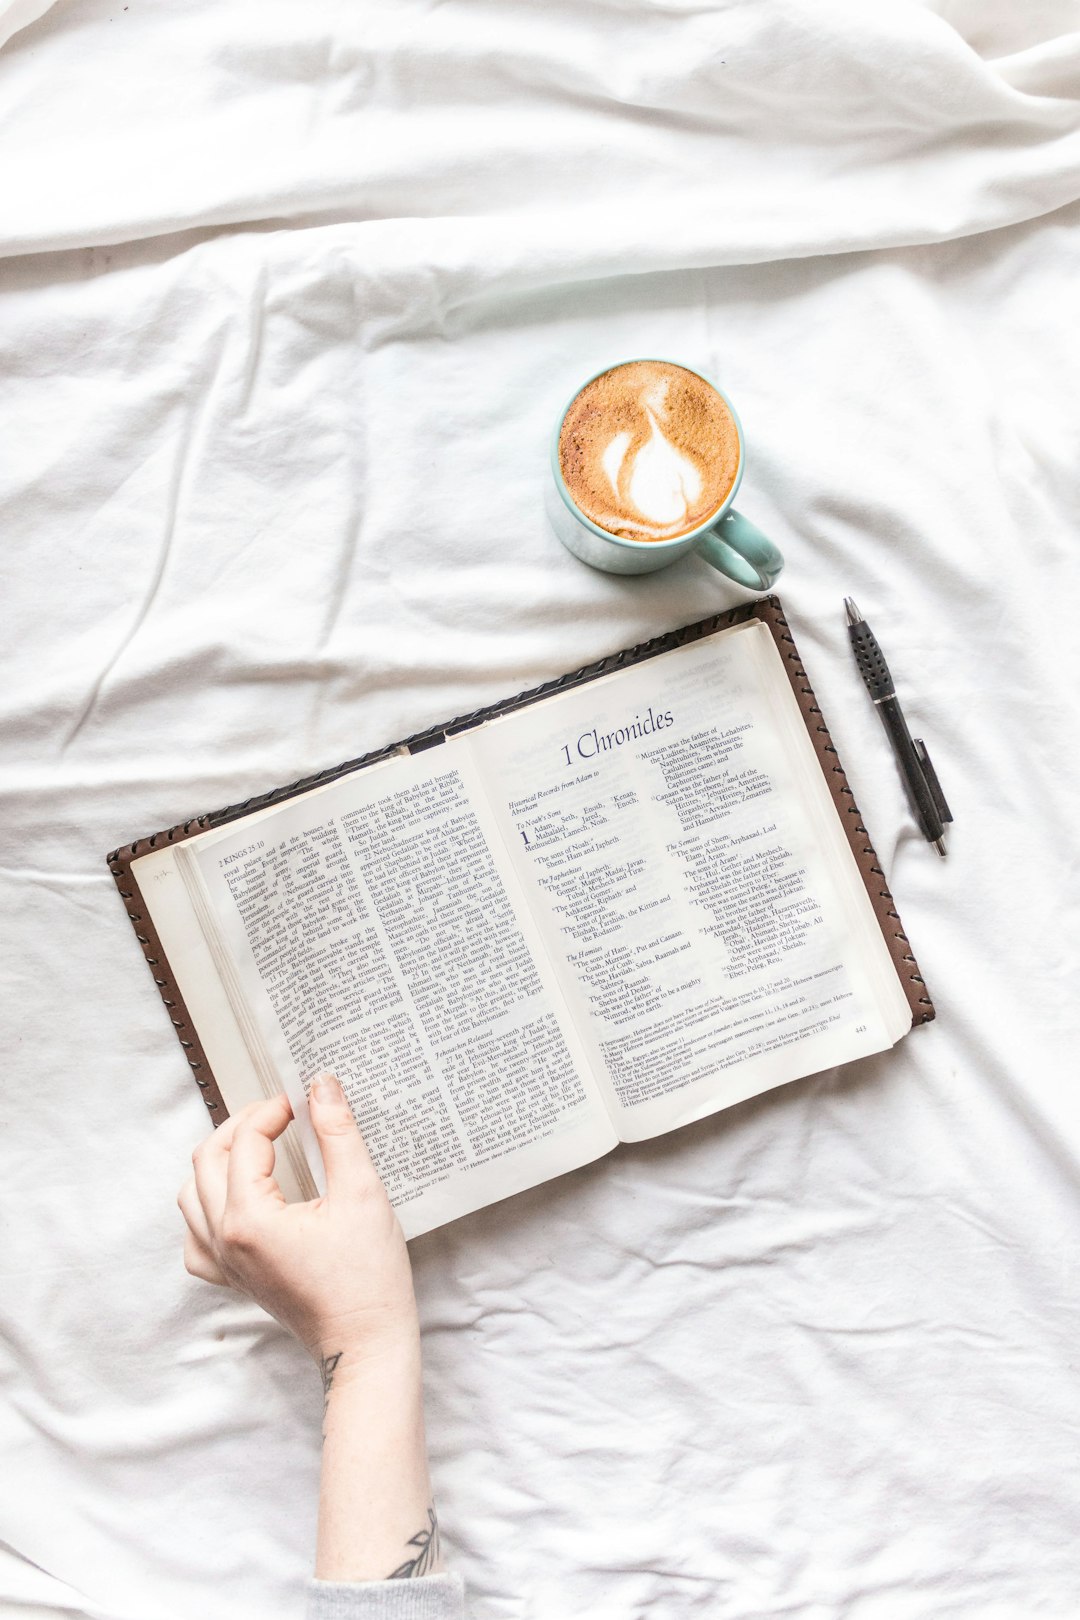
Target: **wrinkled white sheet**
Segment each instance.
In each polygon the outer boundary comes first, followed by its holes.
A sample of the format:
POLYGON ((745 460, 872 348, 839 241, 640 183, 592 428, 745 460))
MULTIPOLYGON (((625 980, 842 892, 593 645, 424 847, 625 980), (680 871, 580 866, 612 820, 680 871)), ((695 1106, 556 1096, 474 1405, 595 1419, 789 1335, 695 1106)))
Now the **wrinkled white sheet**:
POLYGON ((498 0, 128 0, 20 0, 0 16, 0 386, 3 390, 0 985, 5 1006, 0 1261, 0 1611, 6 1617, 272 1620, 297 1615, 312 1554, 320 1390, 300 1351, 257 1310, 185 1277, 173 1197, 206 1120, 101 858, 114 843, 369 748, 741 599, 697 559, 641 581, 589 573, 547 533, 540 496, 552 416, 582 376, 625 355, 663 353, 711 371, 741 407, 752 451, 740 505, 789 555, 781 591, 940 1013, 891 1054, 797 1085, 466 1220, 413 1245, 426 1342, 432 1460, 446 1534, 478 1620, 757 1620, 1013 1620, 1080 1613, 1077 1004, 1078 247, 1080 201, 1080 15, 1071 0, 882 1, 498 0), (849 592, 874 622, 957 815, 946 863, 919 839, 847 648, 840 601, 849 592))

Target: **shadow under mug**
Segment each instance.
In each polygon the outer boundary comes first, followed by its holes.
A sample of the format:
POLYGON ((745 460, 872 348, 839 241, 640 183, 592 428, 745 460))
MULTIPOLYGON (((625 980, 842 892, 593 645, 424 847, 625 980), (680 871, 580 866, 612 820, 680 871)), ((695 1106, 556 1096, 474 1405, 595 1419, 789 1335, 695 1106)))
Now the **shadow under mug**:
POLYGON ((641 541, 614 535, 595 524, 576 505, 562 477, 559 454, 559 442, 563 422, 573 400, 597 377, 634 361, 624 361, 605 367, 577 387, 557 419, 551 447, 551 480, 547 487, 547 513, 558 538, 571 553, 594 568, 620 574, 639 574, 659 570, 692 550, 729 578, 752 590, 769 591, 782 570, 784 558, 778 548, 754 525, 734 510, 732 504, 742 479, 745 462, 745 440, 741 423, 731 402, 713 381, 680 362, 663 361, 698 376, 724 400, 738 431, 739 457, 735 479, 722 505, 695 529, 669 539, 641 541))

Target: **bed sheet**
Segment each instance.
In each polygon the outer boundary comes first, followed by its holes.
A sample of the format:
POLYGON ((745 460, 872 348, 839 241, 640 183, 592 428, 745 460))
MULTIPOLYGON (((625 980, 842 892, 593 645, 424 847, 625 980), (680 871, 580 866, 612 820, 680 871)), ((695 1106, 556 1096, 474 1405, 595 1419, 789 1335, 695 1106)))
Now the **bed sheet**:
POLYGON ((433 1472, 452 1564, 466 1575, 475 1620, 765 1620, 1019 1620, 1080 1612, 1077 1013, 1079 821, 1076 705, 1080 152, 1080 14, 1066 0, 880 0, 363 1, 19 0, 0 9, 0 386, 3 390, 0 969, 5 1022, 0 1179, 0 1613, 127 1620, 279 1620, 299 1614, 313 1547, 320 1391, 301 1351, 255 1308, 185 1276, 174 1195, 206 1120, 102 861, 115 843, 375 746, 742 599, 698 558, 638 581, 589 572, 547 532, 540 496, 553 413, 586 374, 627 355, 666 354, 712 373, 741 408, 751 452, 740 505, 787 553, 781 594, 939 1011, 893 1052, 787 1088, 429 1235, 412 1246, 424 1328, 433 1472), (845 593, 874 621, 957 816, 944 863, 918 837, 845 641, 845 593))

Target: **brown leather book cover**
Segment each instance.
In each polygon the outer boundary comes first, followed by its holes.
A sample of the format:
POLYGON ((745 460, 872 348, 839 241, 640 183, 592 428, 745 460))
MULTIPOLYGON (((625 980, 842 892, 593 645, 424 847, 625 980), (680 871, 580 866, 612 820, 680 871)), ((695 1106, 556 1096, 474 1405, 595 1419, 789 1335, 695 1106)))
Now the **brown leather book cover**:
POLYGON ((931 1021, 936 1014, 822 714, 806 675, 778 597, 769 596, 661 635, 503 701, 430 728, 407 739, 287 785, 212 812, 196 816, 163 831, 121 846, 106 858, 164 1004, 215 1125, 228 1116, 218 1086, 144 902, 131 863, 164 842, 174 844, 337 779, 403 751, 420 752, 454 734, 752 618, 759 618, 773 635, 888 948, 911 1009, 913 1025, 931 1021))

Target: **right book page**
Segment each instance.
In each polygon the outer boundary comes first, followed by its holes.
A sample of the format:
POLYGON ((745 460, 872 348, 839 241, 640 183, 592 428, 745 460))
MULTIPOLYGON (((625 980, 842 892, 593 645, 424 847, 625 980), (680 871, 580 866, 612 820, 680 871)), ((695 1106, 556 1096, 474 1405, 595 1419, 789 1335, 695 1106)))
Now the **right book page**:
POLYGON ((892 1046, 910 1027, 912 1016, 771 633, 752 619, 483 726, 468 738, 505 840, 512 852, 620 1138, 635 1141, 662 1133, 783 1083, 892 1046))

